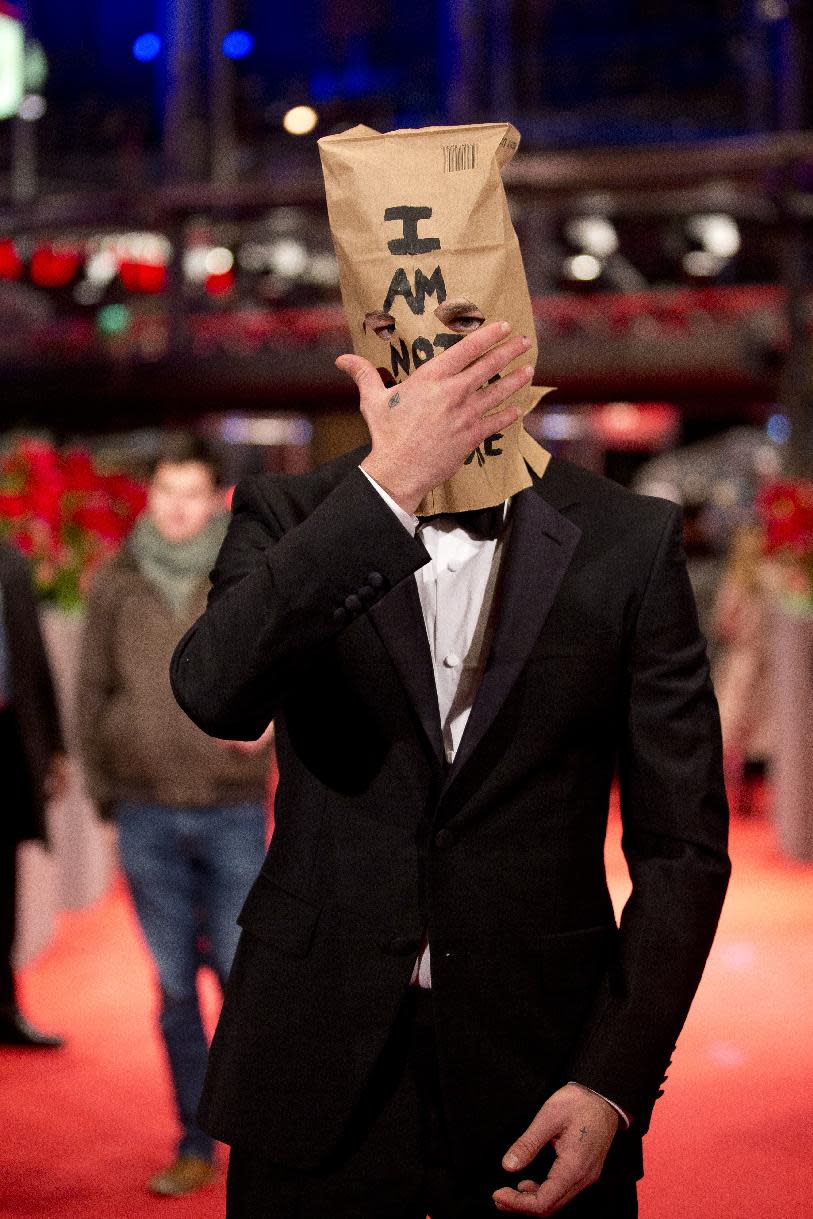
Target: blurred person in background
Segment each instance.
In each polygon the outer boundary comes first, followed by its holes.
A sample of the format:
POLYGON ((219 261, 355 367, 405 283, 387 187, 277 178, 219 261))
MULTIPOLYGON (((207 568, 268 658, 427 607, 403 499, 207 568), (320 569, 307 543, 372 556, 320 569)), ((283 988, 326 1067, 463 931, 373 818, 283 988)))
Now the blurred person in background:
POLYGON ((762 549, 762 533, 756 525, 746 525, 735 531, 714 606, 712 632, 717 644, 714 665, 714 681, 720 711, 727 778, 737 811, 746 816, 752 811, 755 785, 764 774, 766 762, 772 753, 774 727, 771 688, 769 611, 769 592, 762 549))
POLYGON ((203 440, 181 432, 168 436, 153 466, 146 509, 119 554, 100 570, 92 588, 81 652, 78 703, 81 744, 89 791, 104 815, 116 819, 121 860, 139 921, 156 967, 160 992, 160 1029, 169 1062, 181 1132, 175 1160, 149 1181, 148 1188, 156 1194, 179 1197, 214 1181, 214 1141, 197 1126, 195 1114, 202 1087, 208 1052, 197 991, 198 967, 210 963, 222 986, 229 973, 237 941, 236 916, 265 853, 265 795, 269 764, 265 740, 248 745, 212 740, 193 725, 174 703, 167 670, 175 643, 205 608, 209 575, 225 532, 226 519, 216 456, 203 440))
POLYGON ((51 673, 39 625, 36 600, 27 562, 15 548, 0 542, 0 760, 4 789, 4 813, 0 821, 0 1045, 33 1048, 60 1048, 64 1042, 58 1037, 44 1034, 31 1025, 18 1008, 12 958, 16 927, 17 847, 25 840, 46 841, 45 800, 60 793, 65 784, 65 759, 63 739, 51 673))

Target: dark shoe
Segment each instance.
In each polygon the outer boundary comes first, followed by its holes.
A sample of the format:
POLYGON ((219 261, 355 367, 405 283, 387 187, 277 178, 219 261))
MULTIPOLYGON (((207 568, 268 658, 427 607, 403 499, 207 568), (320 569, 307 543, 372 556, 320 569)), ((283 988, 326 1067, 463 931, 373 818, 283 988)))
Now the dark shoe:
POLYGON ((10 1012, 3 1012, 0 1016, 0 1045, 42 1049, 58 1049, 64 1045, 64 1039, 40 1032, 17 1010, 10 1012))
POLYGON ((170 1197, 180 1197, 212 1184, 217 1180, 217 1172, 209 1161, 193 1155, 181 1155, 166 1169, 152 1177, 148 1183, 149 1191, 158 1195, 170 1197))

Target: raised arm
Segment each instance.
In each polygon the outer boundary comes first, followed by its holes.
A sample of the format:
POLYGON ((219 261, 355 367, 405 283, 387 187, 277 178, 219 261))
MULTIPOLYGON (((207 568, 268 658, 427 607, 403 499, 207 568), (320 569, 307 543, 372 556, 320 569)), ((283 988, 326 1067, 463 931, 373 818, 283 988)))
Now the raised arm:
POLYGON ((235 491, 232 520, 212 575, 212 587, 207 610, 179 642, 171 662, 171 684, 179 704, 201 729, 222 739, 254 740, 265 730, 289 687, 349 623, 429 559, 424 547, 409 534, 363 474, 356 467, 301 521, 289 525, 290 508, 281 494, 278 502, 264 494, 257 479, 246 479, 235 491))
MULTIPOLYGON (((223 739, 254 740, 265 730, 291 683, 355 617, 429 560, 424 546, 412 537, 365 475, 355 467, 302 520, 279 485, 266 497, 257 479, 239 485, 233 504, 233 519, 213 573, 213 586, 208 609, 178 645, 171 663, 171 683, 179 704, 203 731, 223 739)), ((530 365, 497 376, 531 345, 526 337, 509 337, 509 324, 492 322, 422 366, 394 391, 386 390, 375 367, 360 356, 341 356, 336 363, 357 382, 361 412, 370 430, 373 445, 364 469, 404 512, 412 512, 427 492, 450 476, 488 435, 517 422, 518 408, 502 405, 532 377, 530 365)))

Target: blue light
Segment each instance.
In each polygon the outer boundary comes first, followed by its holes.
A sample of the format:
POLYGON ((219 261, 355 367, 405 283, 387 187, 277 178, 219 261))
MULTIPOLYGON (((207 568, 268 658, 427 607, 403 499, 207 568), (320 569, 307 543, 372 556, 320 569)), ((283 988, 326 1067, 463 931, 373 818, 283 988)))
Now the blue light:
POLYGON ((140 62, 149 62, 157 58, 161 50, 161 39, 157 34, 149 32, 140 35, 134 41, 132 45, 132 51, 134 58, 140 62))
POLYGON ((788 417, 783 414, 778 413, 772 415, 767 422, 766 429, 769 438, 774 442, 780 444, 787 443, 791 435, 791 425, 788 417))
POLYGON ((222 44, 223 54, 228 58, 235 60, 243 59, 253 51, 255 43, 254 35, 245 30, 233 30, 225 35, 222 44))

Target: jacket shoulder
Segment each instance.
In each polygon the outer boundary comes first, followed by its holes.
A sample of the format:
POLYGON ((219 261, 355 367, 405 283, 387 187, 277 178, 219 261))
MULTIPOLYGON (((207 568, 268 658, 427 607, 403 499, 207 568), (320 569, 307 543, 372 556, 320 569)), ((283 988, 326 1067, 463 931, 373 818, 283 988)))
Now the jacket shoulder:
POLYGON ((353 469, 357 467, 369 451, 369 446, 362 446, 328 462, 307 473, 299 474, 259 474, 242 479, 237 485, 233 502, 233 513, 247 508, 256 513, 274 518, 286 528, 307 517, 353 469))
POLYGON ((630 490, 609 478, 562 458, 553 457, 539 485, 541 492, 553 502, 563 505, 569 501, 579 503, 586 515, 617 524, 620 528, 644 528, 662 532, 670 520, 680 520, 681 510, 674 502, 658 497, 640 494, 630 490))

